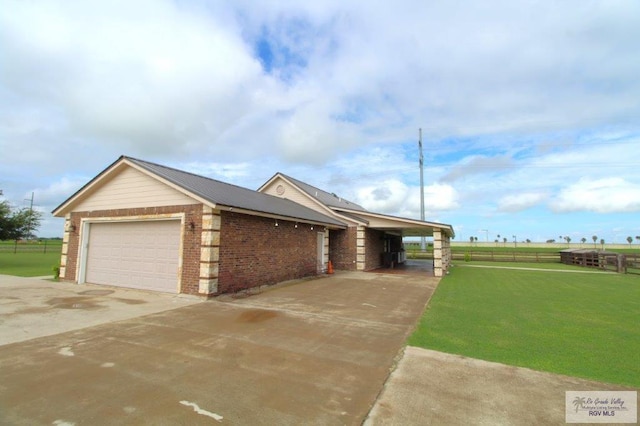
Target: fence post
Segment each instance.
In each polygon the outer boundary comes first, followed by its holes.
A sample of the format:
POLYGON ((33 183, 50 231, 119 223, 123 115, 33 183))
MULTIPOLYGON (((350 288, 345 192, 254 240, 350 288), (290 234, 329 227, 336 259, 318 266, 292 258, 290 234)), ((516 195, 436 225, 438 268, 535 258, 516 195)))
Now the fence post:
POLYGON ((617 272, 620 273, 626 273, 626 260, 625 255, 621 254, 618 254, 617 257, 617 272))

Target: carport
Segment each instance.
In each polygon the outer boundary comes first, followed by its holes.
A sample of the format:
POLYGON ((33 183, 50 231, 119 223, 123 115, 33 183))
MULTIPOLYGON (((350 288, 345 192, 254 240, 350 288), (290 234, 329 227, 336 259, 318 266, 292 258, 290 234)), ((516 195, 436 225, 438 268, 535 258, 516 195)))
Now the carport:
MULTIPOLYGON (((456 236, 451 225, 399 217, 364 211, 352 211, 340 210, 336 212, 349 215, 367 223, 367 228, 383 233, 385 241, 383 253, 388 254, 393 258, 399 244, 405 237, 433 237, 434 254, 433 269, 433 275, 437 277, 443 276, 449 268, 451 261, 451 255, 450 240, 456 236)), ((403 254, 399 253, 395 256, 399 259, 396 264, 401 262, 403 254)), ((407 265, 406 270, 413 266, 419 269, 420 265, 407 265)))

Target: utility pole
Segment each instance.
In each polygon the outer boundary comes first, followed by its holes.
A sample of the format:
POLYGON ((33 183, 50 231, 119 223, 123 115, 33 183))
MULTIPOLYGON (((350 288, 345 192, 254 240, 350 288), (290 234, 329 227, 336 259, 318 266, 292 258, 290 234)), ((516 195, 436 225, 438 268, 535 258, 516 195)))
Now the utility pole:
POLYGON ((30 199, 25 199, 25 201, 30 201, 29 211, 32 212, 33 210, 34 194, 34 192, 33 191, 30 199))
POLYGON ((29 221, 27 225, 27 238, 31 237, 31 233, 33 225, 33 209, 34 197, 34 193, 33 191, 30 199, 25 199, 25 201, 29 201, 30 202, 29 207, 29 221))
MULTIPOLYGON (((424 178, 423 173, 424 163, 423 159, 422 138, 422 131, 419 127, 419 139, 418 143, 419 147, 419 155, 420 177, 420 198, 421 216, 421 220, 424 221, 425 219, 424 188, 424 178)), ((424 235, 421 238, 421 251, 425 252, 426 248, 426 241, 424 235)))

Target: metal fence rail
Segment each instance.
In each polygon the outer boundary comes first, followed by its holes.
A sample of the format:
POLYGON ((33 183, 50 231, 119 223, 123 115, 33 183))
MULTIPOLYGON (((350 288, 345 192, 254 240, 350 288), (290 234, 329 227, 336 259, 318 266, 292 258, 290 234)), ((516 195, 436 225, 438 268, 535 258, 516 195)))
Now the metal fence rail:
POLYGON ((61 251, 62 245, 62 241, 48 241, 47 240, 40 242, 23 242, 19 241, 15 242, 0 242, 0 253, 44 253, 42 254, 61 251))
POLYGON ((475 252, 471 251, 466 253, 458 252, 452 252, 452 260, 477 261, 510 262, 533 263, 560 263, 560 254, 551 252, 523 252, 487 251, 475 252))

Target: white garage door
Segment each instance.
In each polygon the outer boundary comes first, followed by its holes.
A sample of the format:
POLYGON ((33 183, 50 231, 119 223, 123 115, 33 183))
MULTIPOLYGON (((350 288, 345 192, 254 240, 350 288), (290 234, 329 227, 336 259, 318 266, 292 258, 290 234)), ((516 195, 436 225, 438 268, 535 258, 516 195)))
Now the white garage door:
POLYGON ((94 223, 90 225, 89 232, 85 282, 118 286, 175 293, 179 292, 178 285, 178 270, 181 222, 176 220, 150 221, 103 223, 94 223))

